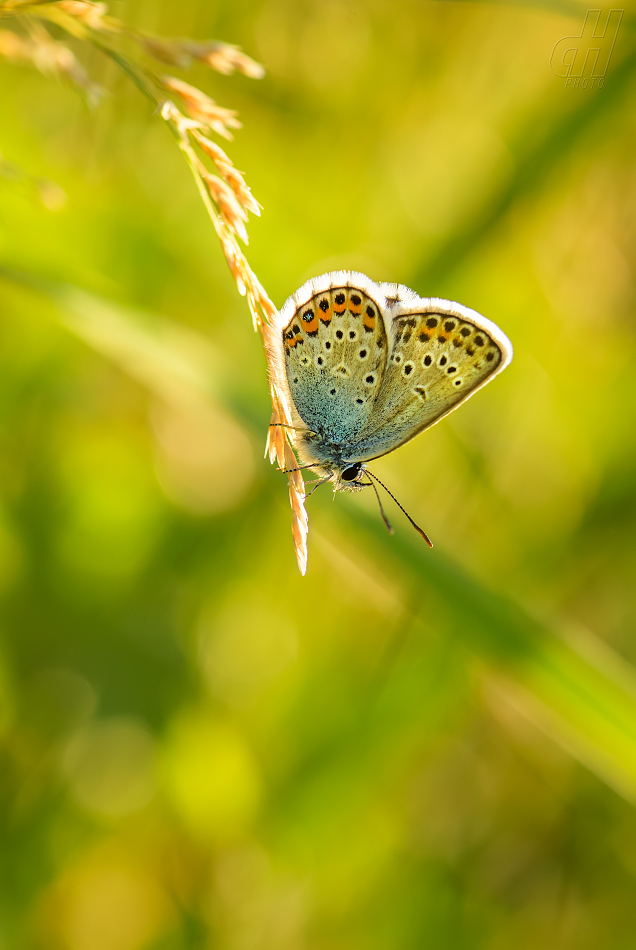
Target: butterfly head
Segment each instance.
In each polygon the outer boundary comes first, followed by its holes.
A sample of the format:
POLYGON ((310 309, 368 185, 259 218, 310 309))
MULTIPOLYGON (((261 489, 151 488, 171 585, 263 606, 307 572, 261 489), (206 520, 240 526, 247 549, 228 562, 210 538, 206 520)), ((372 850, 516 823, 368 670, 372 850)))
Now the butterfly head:
POLYGON ((321 477, 332 480, 334 491, 357 491, 364 487, 360 479, 361 474, 364 470, 362 461, 352 462, 346 458, 346 447, 321 433, 306 430, 300 434, 297 445, 302 461, 307 461, 321 477))
POLYGON ((334 491, 358 491, 367 486, 368 482, 363 482, 361 477, 364 470, 363 463, 359 461, 354 463, 345 462, 333 466, 334 476, 334 491))
POLYGON ((356 480, 362 468, 362 462, 356 462, 356 463, 349 465, 340 472, 339 475, 342 480, 346 482, 352 482, 356 480))

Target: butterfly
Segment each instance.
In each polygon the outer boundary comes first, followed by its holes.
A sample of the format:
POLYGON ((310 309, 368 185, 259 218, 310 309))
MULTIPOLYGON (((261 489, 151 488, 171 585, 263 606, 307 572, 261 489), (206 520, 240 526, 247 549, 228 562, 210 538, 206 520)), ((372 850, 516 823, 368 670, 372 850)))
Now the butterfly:
MULTIPOLYGON (((315 486, 331 481, 335 492, 374 487, 386 525, 392 530, 382 508, 378 492, 370 478, 387 488, 367 467, 367 462, 392 452, 445 417, 510 364, 513 353, 510 341, 494 323, 461 304, 440 298, 424 298, 399 283, 376 283, 364 275, 353 271, 336 271, 309 280, 289 297, 278 314, 273 327, 273 379, 291 411, 295 432, 292 438, 303 468, 313 468, 320 477, 315 486)), ((407 517, 430 545, 430 540, 401 507, 407 517)))

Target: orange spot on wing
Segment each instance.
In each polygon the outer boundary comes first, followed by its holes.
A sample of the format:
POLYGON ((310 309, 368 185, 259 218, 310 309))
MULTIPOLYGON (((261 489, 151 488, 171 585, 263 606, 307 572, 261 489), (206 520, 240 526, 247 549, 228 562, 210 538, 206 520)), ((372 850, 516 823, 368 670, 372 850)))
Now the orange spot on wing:
POLYGON ((309 322, 303 322, 304 329, 309 333, 316 331, 318 329, 319 323, 316 313, 309 322))
POLYGON ((370 317, 365 313, 363 320, 364 326, 369 330, 375 330, 376 320, 375 316, 370 317))

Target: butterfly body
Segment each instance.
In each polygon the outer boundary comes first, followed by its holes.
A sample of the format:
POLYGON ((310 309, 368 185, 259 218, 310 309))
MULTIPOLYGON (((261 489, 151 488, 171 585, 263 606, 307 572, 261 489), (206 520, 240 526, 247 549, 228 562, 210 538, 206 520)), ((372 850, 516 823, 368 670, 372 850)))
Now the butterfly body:
POLYGON ((376 283, 358 272, 338 271, 308 281, 283 305, 274 328, 275 383, 286 401, 297 429, 295 443, 302 463, 313 467, 320 475, 333 480, 334 490, 355 490, 363 486, 364 463, 394 450, 440 420, 500 372, 512 360, 512 345, 497 326, 479 314, 459 304, 437 298, 423 298, 400 284, 376 283))

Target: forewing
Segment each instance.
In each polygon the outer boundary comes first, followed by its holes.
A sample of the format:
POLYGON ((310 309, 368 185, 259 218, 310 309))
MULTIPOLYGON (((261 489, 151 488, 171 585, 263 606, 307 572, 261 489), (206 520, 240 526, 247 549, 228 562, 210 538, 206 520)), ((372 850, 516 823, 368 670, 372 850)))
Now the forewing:
POLYGON ((368 421, 378 395, 387 362, 388 340, 379 306, 367 293, 356 287, 335 285, 317 293, 296 310, 282 331, 285 355, 285 367, 290 392, 297 411, 308 427, 333 442, 349 443, 368 421))
POLYGON ((417 312, 398 313, 393 319, 391 327, 392 344, 388 363, 372 414, 352 445, 351 459, 369 459, 392 451, 441 419, 499 372, 511 359, 512 349, 506 337, 496 326, 473 311, 448 301, 431 299, 417 312))

